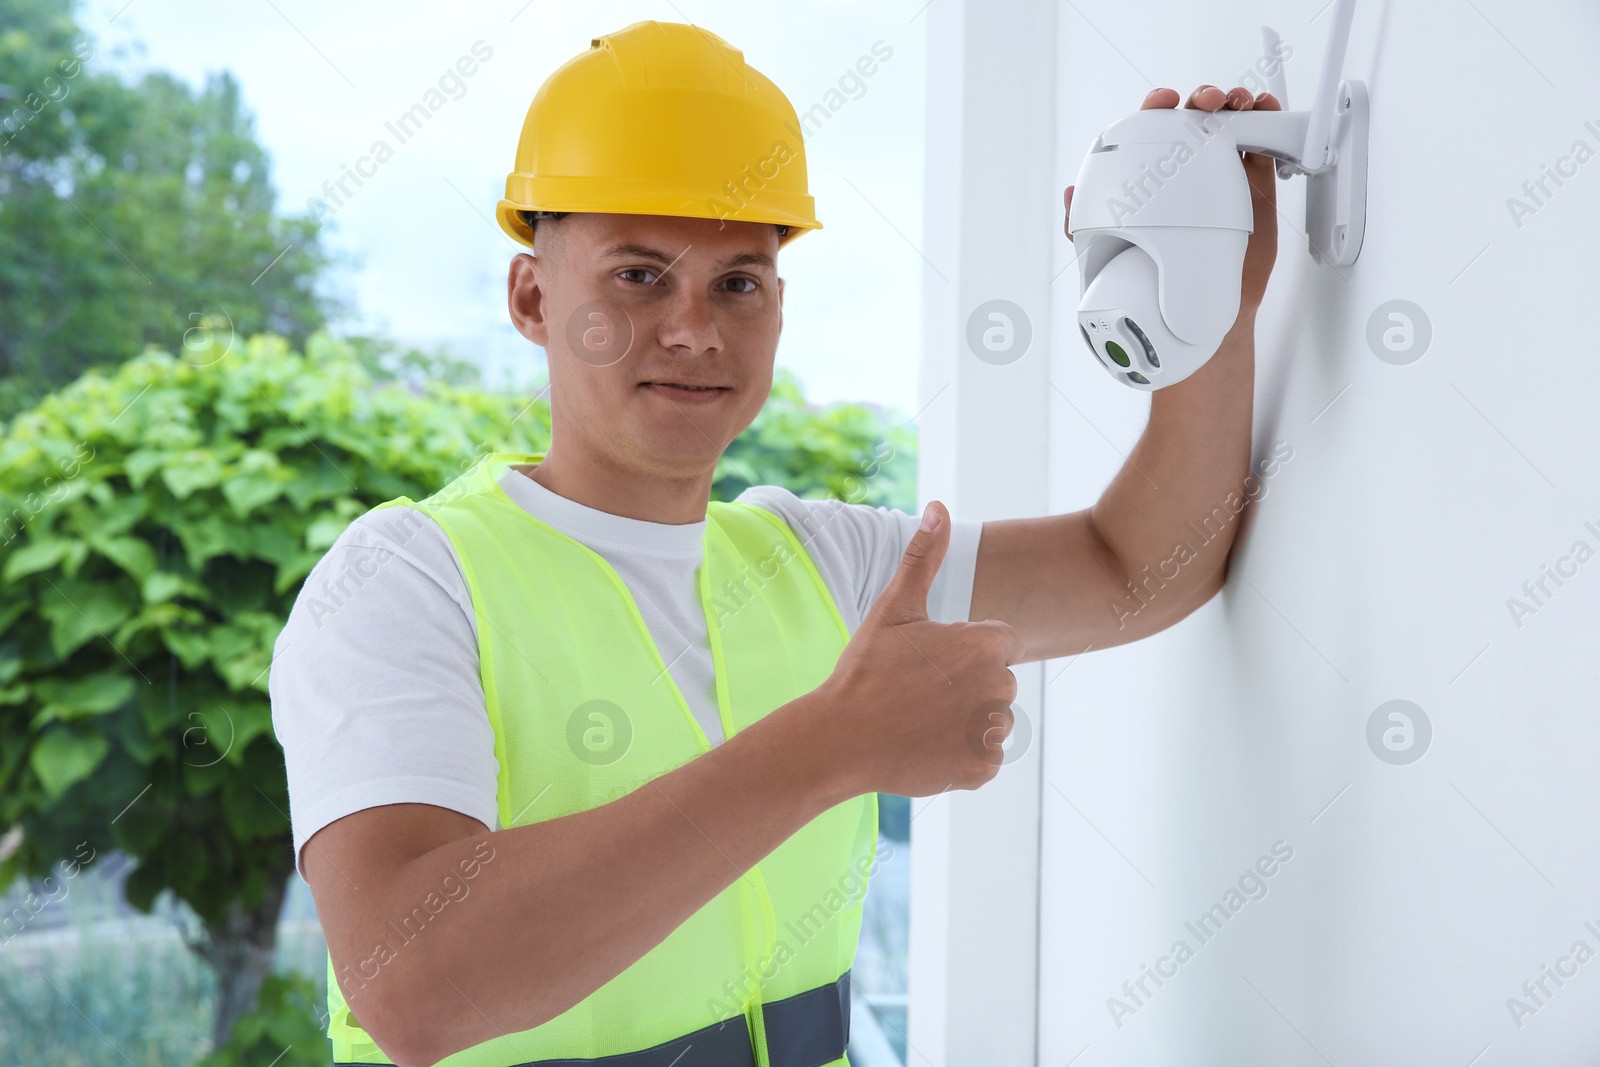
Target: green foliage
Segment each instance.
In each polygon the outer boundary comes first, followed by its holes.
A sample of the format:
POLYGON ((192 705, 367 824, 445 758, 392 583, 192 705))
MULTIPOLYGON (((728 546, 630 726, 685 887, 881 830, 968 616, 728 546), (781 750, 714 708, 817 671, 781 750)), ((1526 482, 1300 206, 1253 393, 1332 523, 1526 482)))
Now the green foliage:
POLYGON ((0 763, 0 826, 24 825, 23 845, 0 869, 0 885, 20 869, 38 874, 81 842, 122 849, 141 861, 128 883, 129 900, 142 907, 169 887, 207 923, 220 920, 230 900, 252 909, 291 861, 283 758, 273 736, 266 690, 274 643, 302 579, 353 517, 396 495, 426 496, 486 450, 536 450, 548 442, 548 407, 437 383, 423 390, 375 382, 349 349, 318 334, 303 357, 270 335, 225 349, 226 336, 211 335, 212 347, 185 350, 183 360, 151 349, 108 375, 92 372, 12 421, 0 446, 0 763))
POLYGON ((323 1067, 328 1061, 328 1041, 319 1020, 326 1012, 317 984, 303 974, 270 974, 263 982, 255 1008, 238 1019, 228 1041, 197 1062, 196 1067, 323 1067))
POLYGON ((713 489, 714 499, 731 500, 752 484, 780 485, 805 498, 833 498, 846 502, 913 510, 916 501, 915 428, 869 404, 837 404, 824 407, 807 404, 795 377, 784 368, 778 368, 768 402, 750 427, 731 444, 719 463, 713 489))
POLYGON ((90 367, 115 362, 146 344, 175 348, 197 313, 224 315, 241 336, 269 330, 301 342, 326 320, 327 304, 313 289, 327 261, 311 216, 277 214, 267 153, 257 142, 237 84, 228 73, 213 75, 199 91, 165 72, 152 72, 131 85, 119 79, 73 18, 70 0, 10 0, 0 10, 0 78, 13 94, 0 105, 0 307, 0 418, 12 413, 90 367))

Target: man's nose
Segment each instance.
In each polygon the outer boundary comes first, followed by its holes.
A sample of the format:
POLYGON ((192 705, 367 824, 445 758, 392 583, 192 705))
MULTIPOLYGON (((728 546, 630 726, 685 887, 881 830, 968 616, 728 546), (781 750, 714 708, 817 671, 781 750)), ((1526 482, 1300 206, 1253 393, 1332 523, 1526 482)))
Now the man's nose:
POLYGON ((720 349, 721 345, 713 303, 707 294, 684 285, 665 302, 657 333, 658 342, 665 348, 698 352, 720 349))

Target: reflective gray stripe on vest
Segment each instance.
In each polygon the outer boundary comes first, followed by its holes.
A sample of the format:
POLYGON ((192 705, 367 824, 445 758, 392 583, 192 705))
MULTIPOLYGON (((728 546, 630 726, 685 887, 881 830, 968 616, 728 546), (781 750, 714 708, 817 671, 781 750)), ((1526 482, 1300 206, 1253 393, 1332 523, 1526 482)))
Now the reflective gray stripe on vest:
MULTIPOLYGON (((768 1049, 773 1067, 820 1067, 843 1057, 848 1043, 850 1007, 850 971, 836 981, 762 1006, 768 1049)), ((741 1015, 647 1049, 596 1058, 569 1058, 528 1061, 513 1067, 756 1067, 748 1025, 741 1015)), ((391 1067, 387 1065, 336 1060, 332 1067, 391 1067)))
POLYGON ((836 982, 762 1005, 768 1051, 773 1067, 816 1067, 841 1059, 848 1044, 850 1009, 850 972, 846 971, 836 982))

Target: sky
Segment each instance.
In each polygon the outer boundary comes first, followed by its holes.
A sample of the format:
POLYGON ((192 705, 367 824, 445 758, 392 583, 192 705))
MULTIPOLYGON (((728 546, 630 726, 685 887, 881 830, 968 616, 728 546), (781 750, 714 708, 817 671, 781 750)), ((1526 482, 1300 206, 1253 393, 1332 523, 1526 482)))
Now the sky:
POLYGON ((925 53, 924 0, 810 0, 803 6, 698 0, 562 3, 543 0, 441 5, 412 1, 320 3, 309 0, 249 0, 227 4, 189 0, 91 0, 78 11, 81 25, 96 38, 98 61, 127 75, 160 68, 200 85, 208 72, 230 70, 239 82, 259 140, 270 153, 282 212, 306 212, 314 196, 330 206, 324 232, 327 246, 345 259, 329 289, 356 307, 346 332, 378 332, 425 348, 440 344, 485 366, 491 382, 523 380, 543 357, 508 325, 504 296, 507 263, 519 249, 492 222, 528 105, 544 78, 597 36, 645 19, 699 24, 743 51, 747 62, 779 85, 800 113, 825 100, 844 102, 805 142, 811 192, 823 227, 795 241, 780 253, 779 272, 785 279, 785 321, 776 361, 794 372, 813 401, 865 400, 914 411, 920 325, 925 53), (476 48, 480 63, 422 128, 402 143, 386 128, 476 48), (395 150, 351 196, 334 206, 322 189, 369 152, 380 137, 395 150), (875 47, 891 53, 868 78, 853 69, 875 47))

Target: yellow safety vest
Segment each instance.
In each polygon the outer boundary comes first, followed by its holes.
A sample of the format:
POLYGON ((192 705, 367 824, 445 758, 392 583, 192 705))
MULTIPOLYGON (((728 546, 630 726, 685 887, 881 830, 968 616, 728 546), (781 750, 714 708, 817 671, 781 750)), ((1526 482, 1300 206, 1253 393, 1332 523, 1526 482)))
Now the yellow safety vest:
MULTIPOLYGON (((420 504, 401 496, 377 506, 412 505, 439 523, 458 555, 476 616, 481 678, 498 761, 498 815, 503 829, 556 818, 606 804, 712 748, 672 678, 625 583, 600 555, 526 512, 496 482, 510 464, 538 464, 545 453, 492 453, 420 504)), ((848 1067, 849 980, 877 838, 877 795, 869 793, 834 806, 816 817, 682 923, 634 964, 568 1010, 538 1027, 492 1039, 440 1061, 449 1067, 594 1064, 598 1067, 848 1067)), ((803 546, 780 517, 754 506, 710 502, 697 585, 708 626, 719 716, 726 738, 823 683, 849 639, 848 627, 803 546)), ((328 960, 329 1034, 336 1064, 390 1064, 347 1006, 328 960)), ((649 892, 650 871, 640 871, 640 892, 649 892)))

